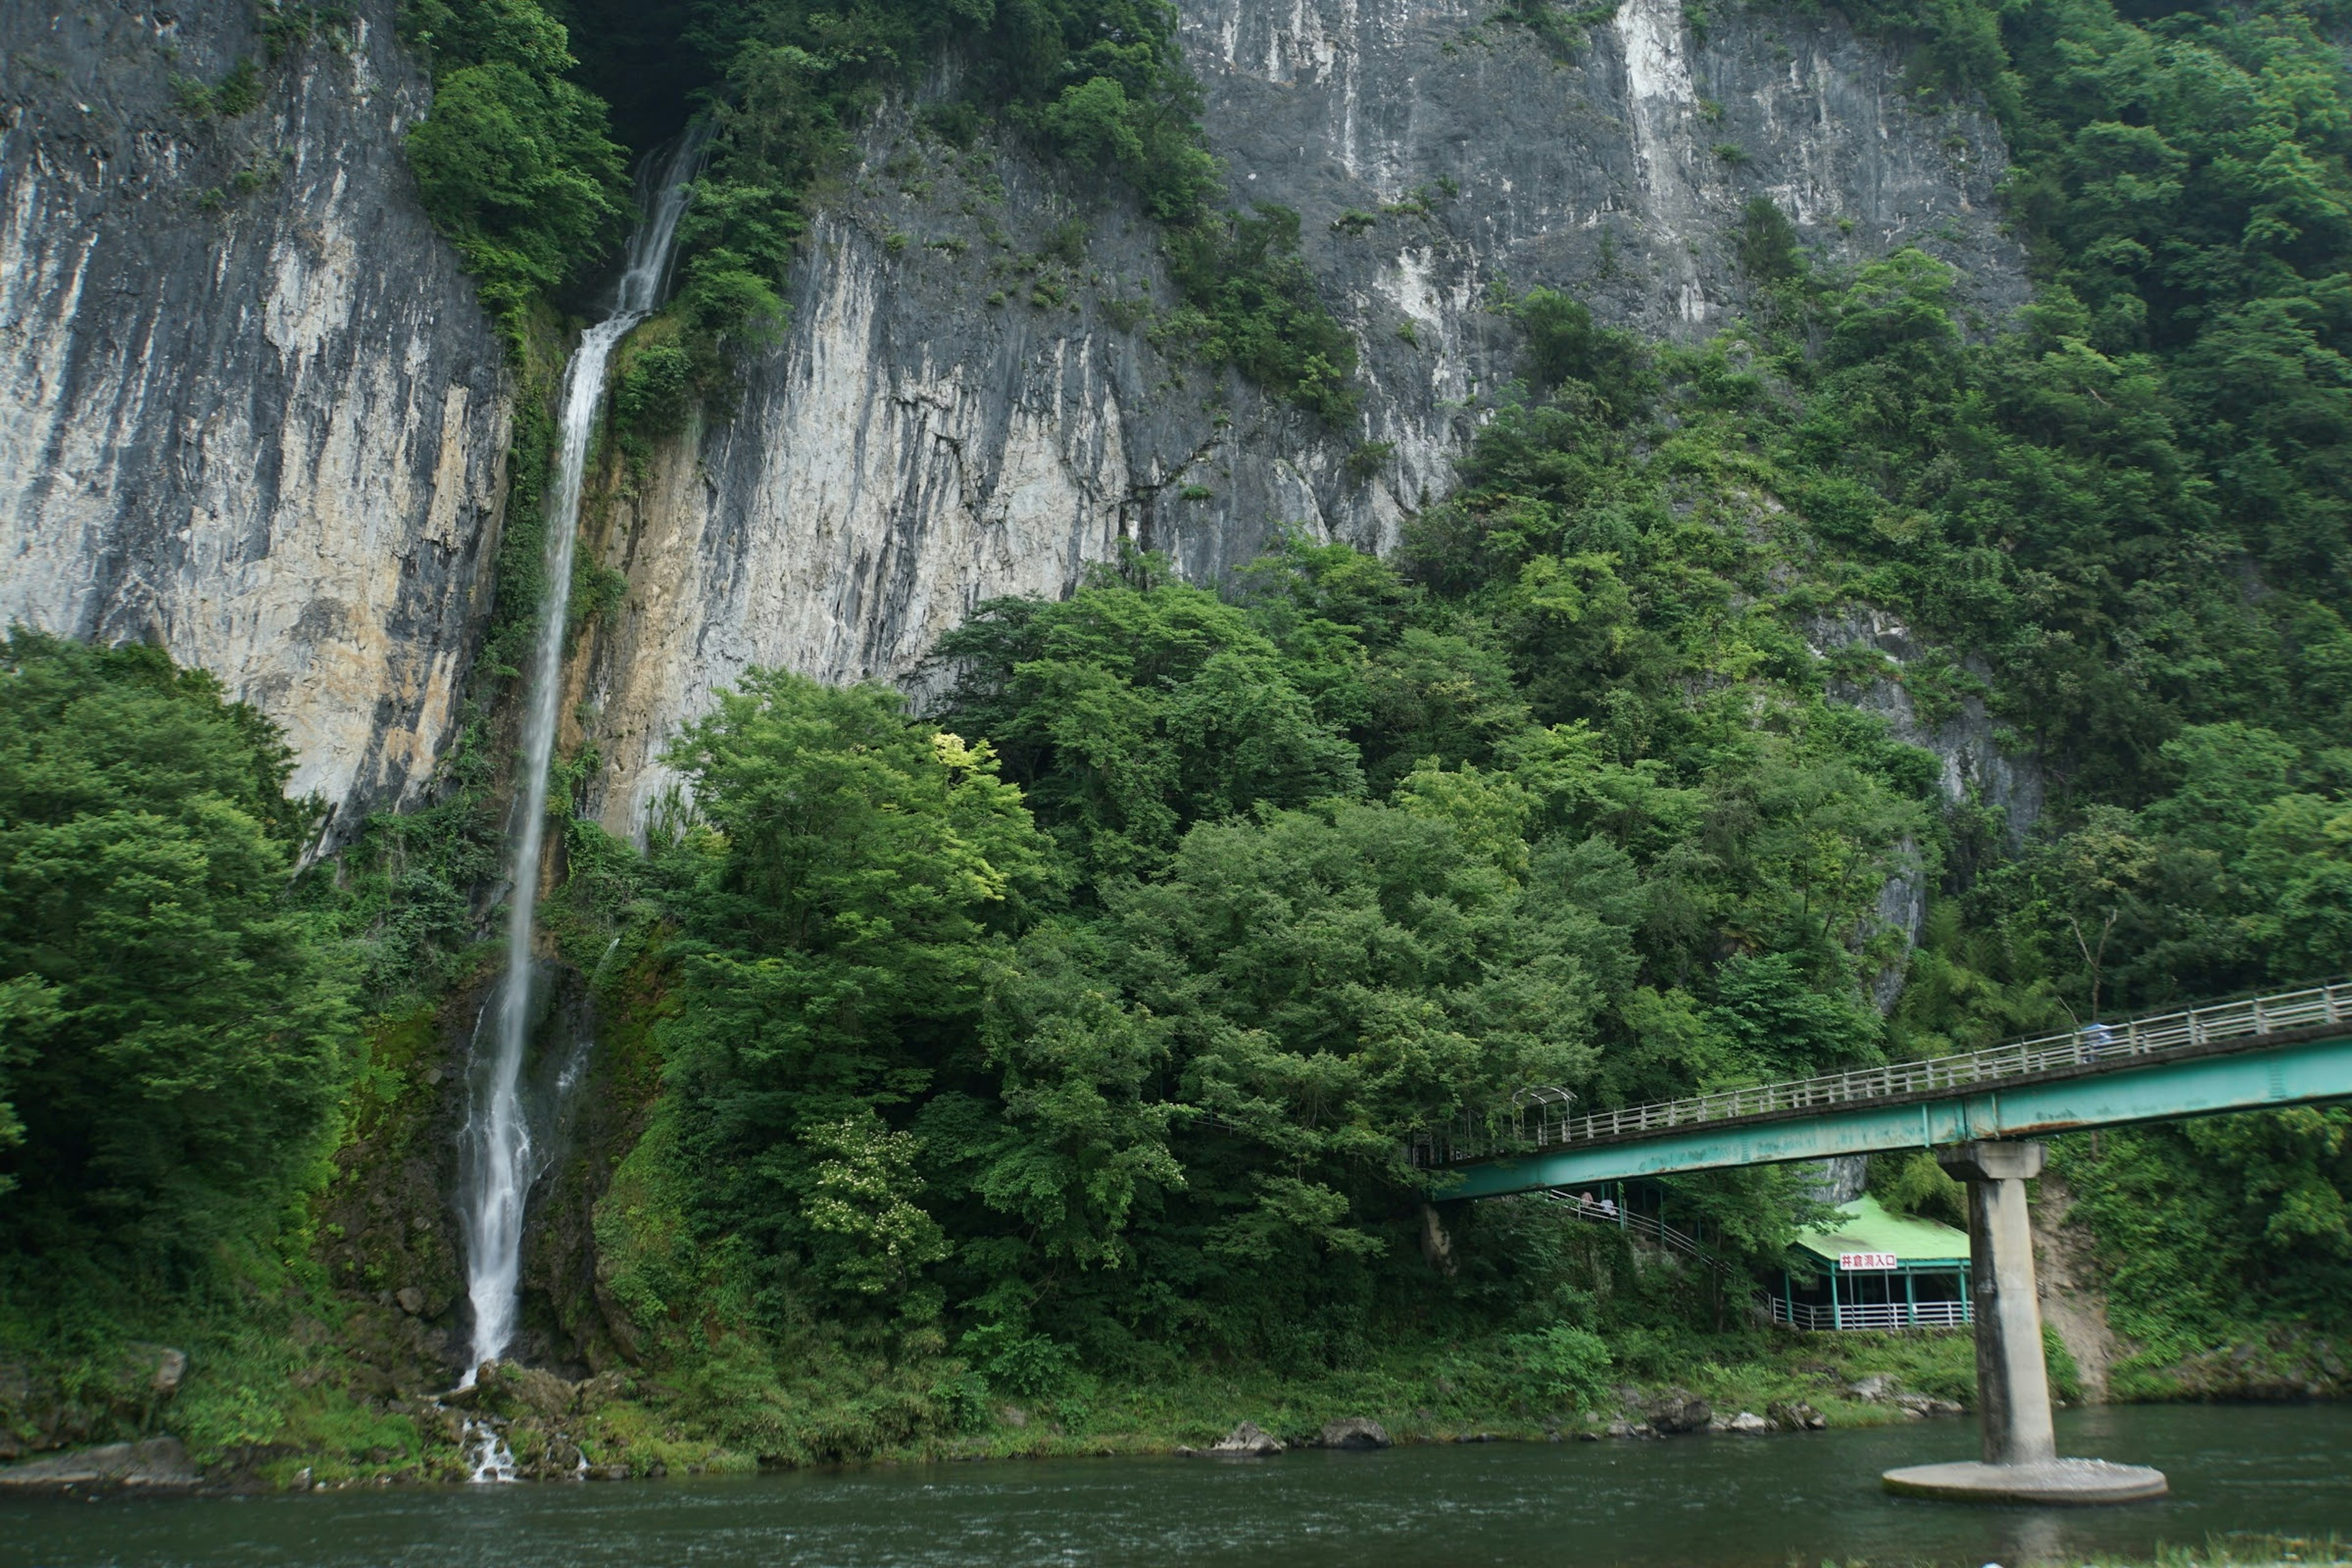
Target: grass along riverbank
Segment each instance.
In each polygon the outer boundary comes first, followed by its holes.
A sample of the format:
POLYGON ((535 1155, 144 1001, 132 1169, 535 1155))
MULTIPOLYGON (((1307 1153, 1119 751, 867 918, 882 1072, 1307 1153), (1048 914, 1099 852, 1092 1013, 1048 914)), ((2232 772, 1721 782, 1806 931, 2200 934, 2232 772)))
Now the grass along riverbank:
POLYGON ((1353 1416, 1377 1420, 1397 1444, 1663 1436, 1750 1415, 1778 1429, 1885 1426, 1958 1408, 1973 1393, 1971 1342, 1960 1333, 1836 1337, 1760 1333, 1628 1349, 1634 1354, 1685 1357, 1681 1375, 1614 1377, 1576 1398, 1544 1390, 1521 1345, 1404 1350, 1368 1367, 1296 1373, 1246 1367, 1172 1369, 1160 1376, 1121 1382, 1075 1371, 1034 1395, 1001 1397, 950 1380, 932 1386, 919 1413, 878 1365, 866 1386, 815 1398, 810 1391, 733 1388, 722 1368, 667 1380, 613 1373, 573 1384, 540 1370, 511 1366, 463 1402, 398 1391, 373 1401, 367 1448, 340 1443, 335 1424, 305 1422, 311 1442, 279 1445, 249 1467, 248 1479, 262 1486, 417 1484, 464 1479, 460 1438, 465 1419, 487 1415, 500 1424, 525 1475, 562 1479, 585 1471, 597 1479, 732 1473, 811 1464, 1159 1454, 1211 1446, 1246 1421, 1289 1446, 1313 1443, 1325 1422, 1353 1416), (743 1429, 749 1409, 761 1413, 757 1435, 743 1429))

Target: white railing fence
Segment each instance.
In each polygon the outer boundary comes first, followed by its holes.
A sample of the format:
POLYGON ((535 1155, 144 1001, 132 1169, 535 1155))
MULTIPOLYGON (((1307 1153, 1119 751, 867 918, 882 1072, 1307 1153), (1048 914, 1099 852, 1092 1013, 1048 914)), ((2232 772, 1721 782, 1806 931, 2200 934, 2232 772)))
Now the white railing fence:
POLYGON ((2124 1061, 2185 1046, 2206 1046, 2273 1034, 2352 1024, 2352 983, 2338 983, 2107 1024, 2098 1022, 2066 1033, 2018 1041, 1983 1050, 1578 1115, 1514 1115, 1512 1131, 1485 1133, 1465 1122, 1459 1132, 1424 1133, 1411 1148, 1415 1164, 1433 1165, 1591 1140, 1611 1139, 1694 1124, 1966 1088, 2124 1061))
POLYGON ((1959 1327, 1973 1324, 1972 1302, 1954 1300, 1831 1305, 1793 1302, 1776 1297, 1769 1298, 1772 1321, 1808 1331, 1896 1331, 1916 1327, 1959 1327))

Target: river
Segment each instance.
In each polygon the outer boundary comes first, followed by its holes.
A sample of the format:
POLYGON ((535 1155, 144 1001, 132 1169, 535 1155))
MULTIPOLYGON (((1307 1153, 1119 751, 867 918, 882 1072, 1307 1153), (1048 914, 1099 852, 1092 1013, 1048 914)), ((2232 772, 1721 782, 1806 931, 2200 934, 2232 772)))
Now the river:
POLYGON ((2060 1449, 2164 1468, 2175 1492, 2165 1501, 2095 1510, 1991 1510, 1887 1499, 1875 1487, 1882 1468, 1973 1454, 1973 1424, 1938 1419, 1888 1429, 1762 1437, 1696 1436, 1654 1442, 1428 1446, 1371 1454, 1303 1452, 1265 1461, 1130 1458, 859 1468, 721 1480, 391 1490, 230 1499, 0 1503, 0 1559, 60 1568, 118 1564, 311 1568, 907 1568, 1066 1564, 1358 1568, 1367 1561, 1414 1565, 1681 1564, 1731 1568, 1867 1558, 1873 1564, 2016 1563, 2066 1552, 2136 1552, 2233 1531, 2352 1536, 2352 1408, 2324 1406, 2102 1407, 2061 1415, 2060 1449))

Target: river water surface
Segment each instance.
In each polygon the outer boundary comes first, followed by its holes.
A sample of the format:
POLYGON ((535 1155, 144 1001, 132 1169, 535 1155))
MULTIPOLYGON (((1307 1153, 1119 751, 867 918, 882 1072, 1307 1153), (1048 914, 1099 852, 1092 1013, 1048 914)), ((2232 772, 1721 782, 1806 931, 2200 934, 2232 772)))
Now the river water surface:
POLYGON ((1889 1499, 1876 1486, 1882 1468, 1974 1455, 1974 1424, 1940 1419, 1875 1431, 1601 1444, 1422 1446, 1371 1454, 1298 1453, 1263 1462, 1140 1458, 998 1462, 803 1472, 733 1480, 380 1490, 241 1499, 0 1503, 0 1562, 55 1565, 283 1565, 289 1568, 992 1568, 996 1565, 1246 1565, 1250 1568, 1569 1564, 1812 1565, 1826 1560, 1980 1565, 2093 1552, 2137 1552, 2237 1531, 2352 1536, 2352 1409, 2320 1405, 2093 1408, 2060 1415, 2061 1450, 2164 1468, 2175 1496, 2159 1502, 2095 1510, 1998 1510, 1889 1499))

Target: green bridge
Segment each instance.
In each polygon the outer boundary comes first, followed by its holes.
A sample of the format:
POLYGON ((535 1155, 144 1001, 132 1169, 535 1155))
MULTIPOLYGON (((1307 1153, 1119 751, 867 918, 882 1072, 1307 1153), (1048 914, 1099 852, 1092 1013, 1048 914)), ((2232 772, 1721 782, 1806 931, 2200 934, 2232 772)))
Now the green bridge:
POLYGON ((1522 1092, 1507 1129, 1426 1137, 1413 1152, 1439 1201, 1493 1197, 1683 1172, 1928 1147, 1969 1189, 1970 1261, 1983 1437, 1981 1463, 1922 1466, 1887 1473, 1888 1488, 1916 1496, 2039 1502, 2123 1501, 2162 1494, 2167 1483, 2156 1470, 2056 1457, 2024 1184, 2042 1171, 2044 1147, 2032 1139, 2061 1131, 2352 1098, 2352 984, 2336 984, 2086 1028, 1972 1053, 1578 1115, 1571 1096, 1550 1089, 1522 1092))

